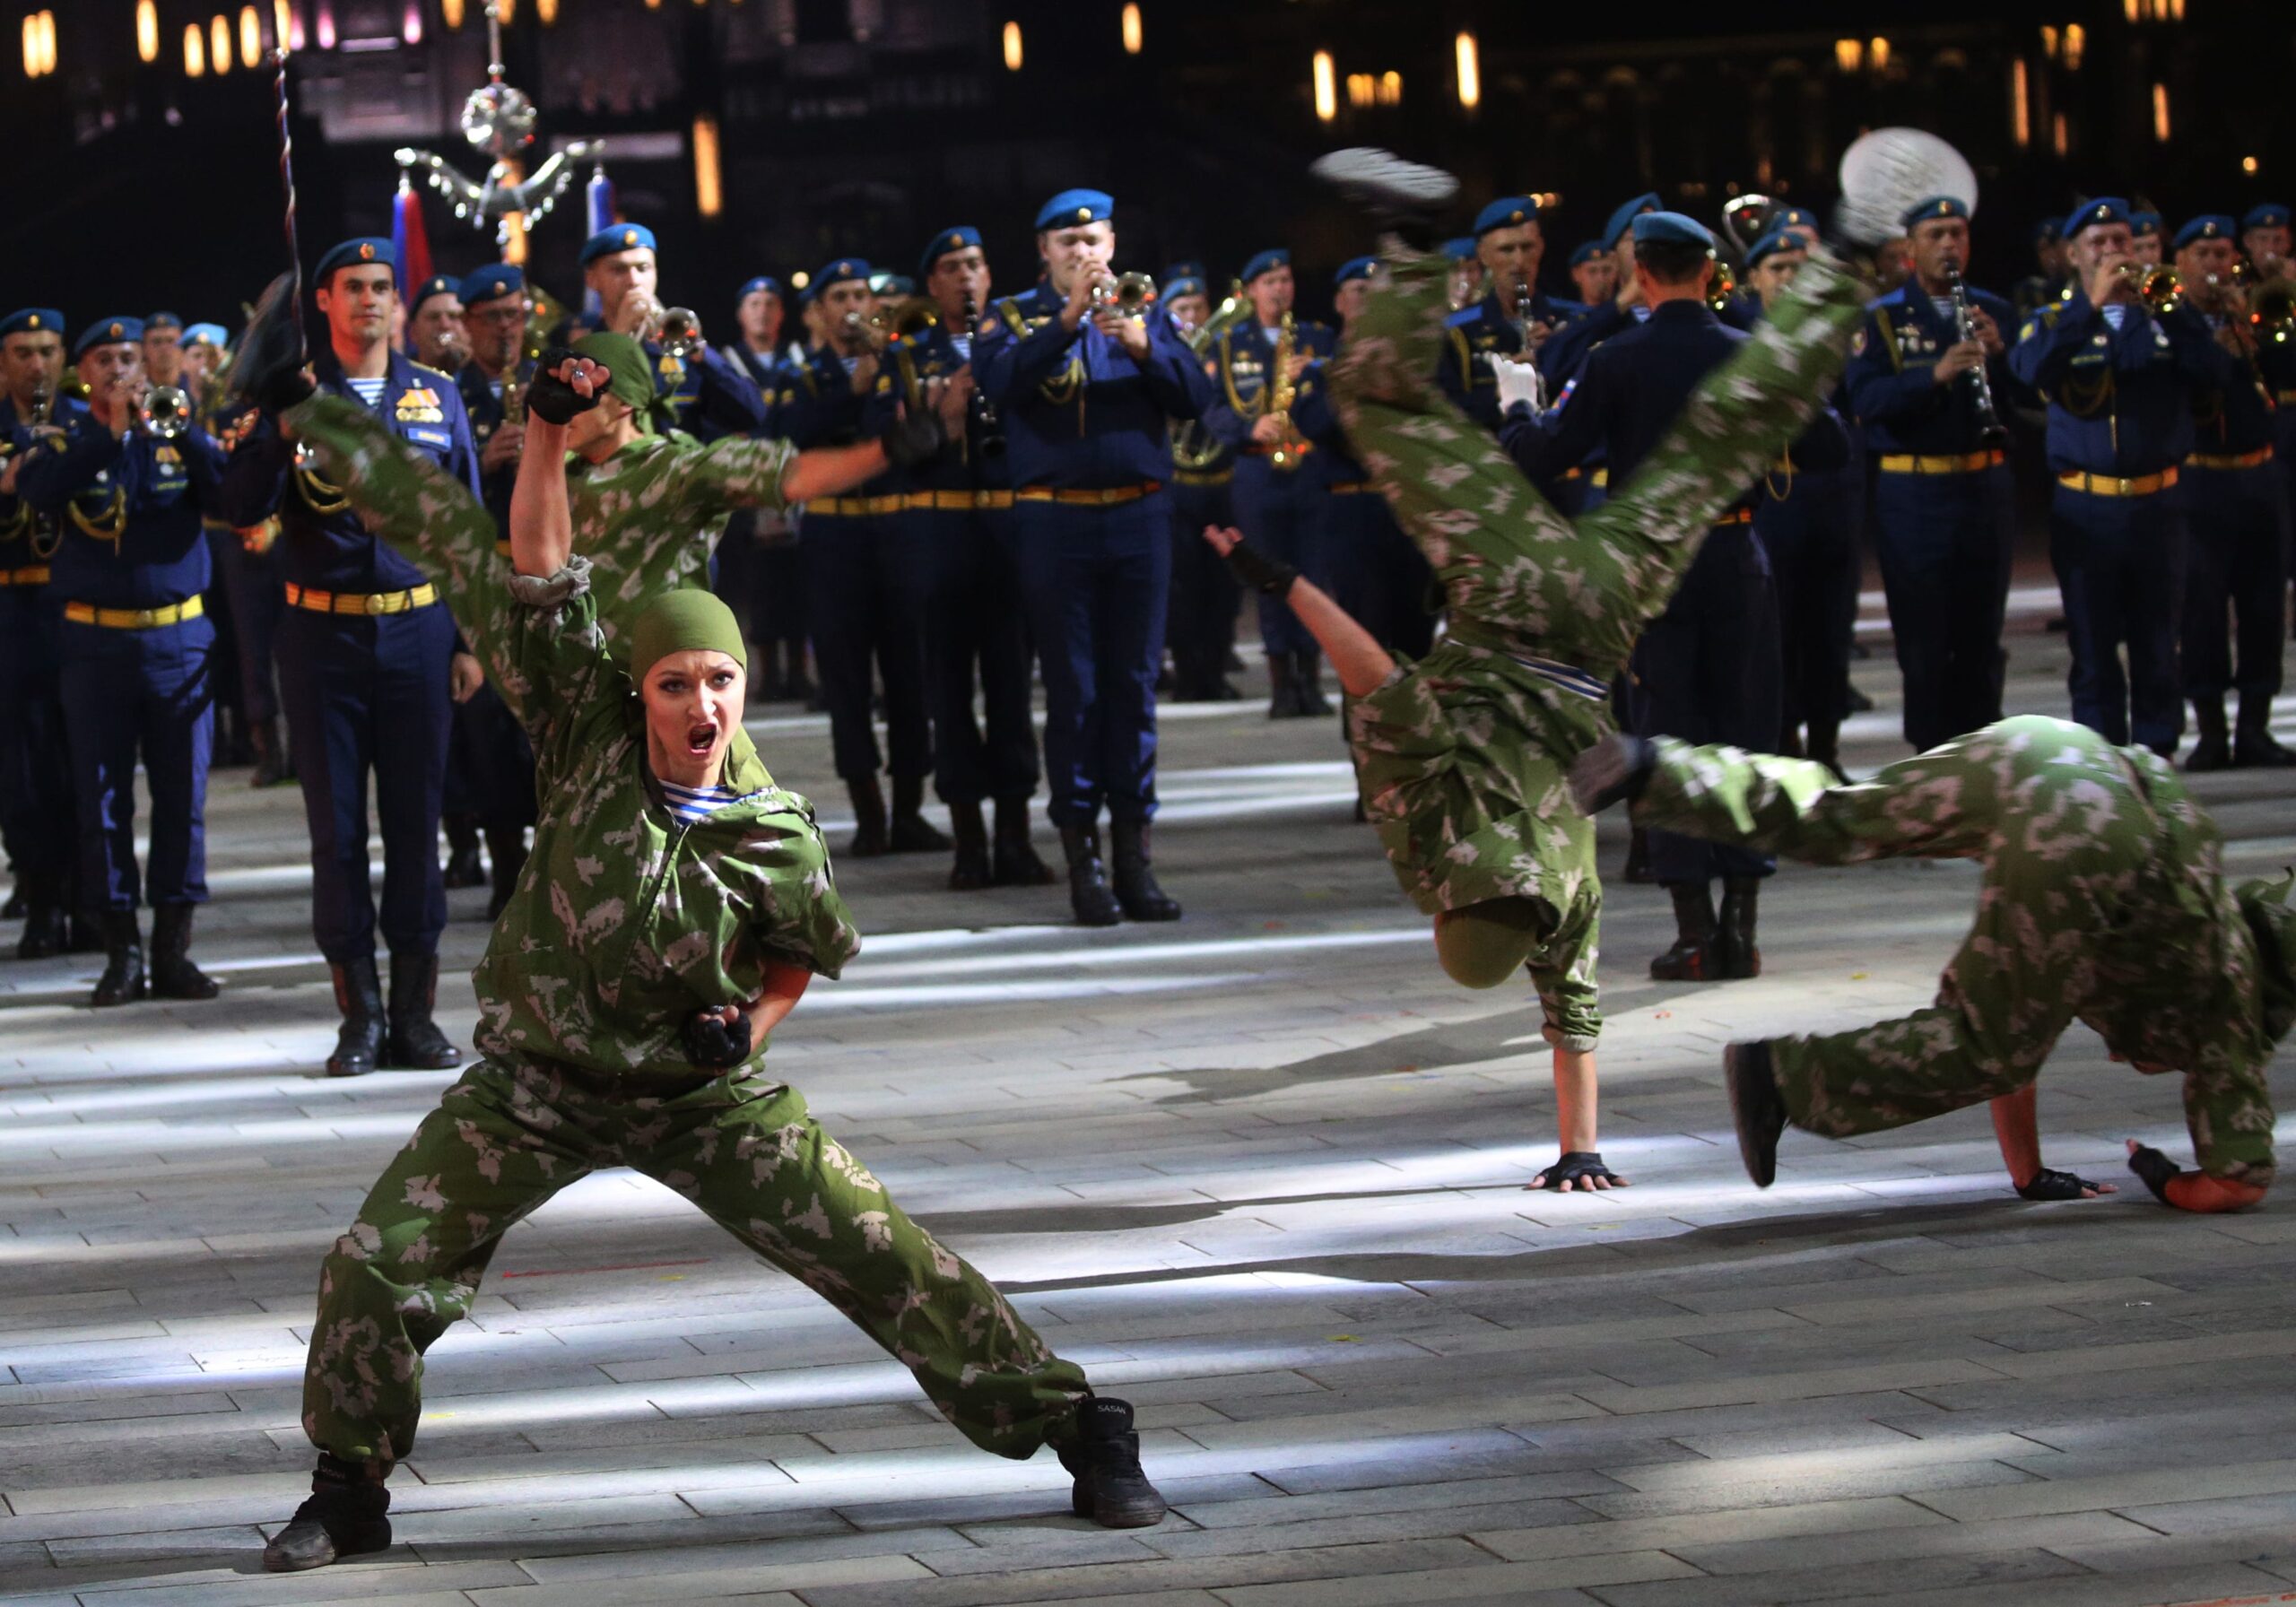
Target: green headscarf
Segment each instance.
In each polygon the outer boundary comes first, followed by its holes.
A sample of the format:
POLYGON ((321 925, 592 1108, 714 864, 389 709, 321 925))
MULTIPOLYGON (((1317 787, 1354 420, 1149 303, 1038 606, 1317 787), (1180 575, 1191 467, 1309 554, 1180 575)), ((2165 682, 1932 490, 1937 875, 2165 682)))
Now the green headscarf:
POLYGON ((631 408, 641 432, 654 430, 657 391, 653 366, 640 343, 630 335, 608 332, 588 334, 572 347, 578 354, 609 369, 612 377, 607 394, 631 408))
POLYGON ((706 589, 688 588, 667 593, 649 603, 630 629, 629 664, 633 679, 641 683, 653 666, 665 657, 681 651, 705 649, 723 653, 747 669, 746 651, 740 628, 731 608, 706 589))

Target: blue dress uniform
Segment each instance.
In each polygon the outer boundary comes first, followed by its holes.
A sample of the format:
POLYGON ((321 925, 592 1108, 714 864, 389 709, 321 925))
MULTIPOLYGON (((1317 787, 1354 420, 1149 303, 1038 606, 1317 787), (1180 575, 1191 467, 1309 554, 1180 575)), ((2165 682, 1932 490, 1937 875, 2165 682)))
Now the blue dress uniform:
MULTIPOLYGON (((242 528, 277 514, 282 532, 274 550, 287 606, 276 643, 284 712, 294 748, 312 843, 314 937, 335 974, 346 1033, 329 1070, 342 1075, 373 1069, 355 1046, 375 1019, 374 939, 378 925, 392 957, 390 1041, 383 1046, 387 1064, 425 1047, 429 1062, 456 1064, 428 1015, 447 907, 437 845, 451 721, 448 672, 457 633, 433 581, 369 532, 336 489, 297 464, 294 446, 265 413, 234 449, 223 482, 224 517, 242 528), (372 773, 385 860, 379 914, 370 889, 367 791, 372 773)), ((387 429, 481 496, 476 453, 461 394, 448 377, 390 352, 380 391, 365 400, 330 350, 312 365, 319 389, 375 412, 387 429)), ((388 240, 348 241, 322 258, 316 284, 351 262, 388 260, 388 240)))
MULTIPOLYGON (((1331 586, 1327 555, 1329 506, 1323 476, 1310 465, 1315 445, 1294 426, 1288 444, 1268 445, 1252 439, 1254 423, 1272 412, 1281 334, 1250 319, 1222 333, 1213 348, 1213 401, 1204 413, 1204 423, 1238 456, 1231 495, 1238 526, 1257 548, 1293 566, 1326 590, 1331 586)), ((1282 600, 1263 595, 1257 600, 1262 644, 1268 656, 1272 691, 1269 717, 1280 718, 1330 712, 1318 687, 1319 654, 1313 638, 1282 600)), ((1336 343, 1330 328, 1302 318, 1294 322, 1291 353, 1319 360, 1329 355, 1336 343)), ((1288 251, 1263 250, 1247 262, 1241 276, 1247 288, 1261 275, 1291 264, 1288 251)), ((1295 405, 1323 389, 1322 369, 1312 364, 1295 382, 1295 405)))
MULTIPOLYGON (((1447 338, 1438 369, 1438 378, 1446 395, 1469 416, 1496 432, 1500 423, 1500 408, 1492 363, 1494 356, 1518 356, 1524 349, 1526 323, 1553 332, 1587 309, 1578 304, 1555 299, 1534 285, 1526 306, 1517 307, 1510 285, 1490 284, 1480 300, 1451 314, 1446 321, 1447 338)), ((1538 221, 1538 206, 1527 196, 1510 196, 1485 204, 1475 220, 1472 237, 1477 243, 1491 231, 1538 221)))
MULTIPOLYGON (((2279 409, 2258 365, 2237 360, 2230 385, 2199 398, 2194 446, 2177 490, 2190 531, 2189 560, 2181 635, 2184 690, 2194 707, 2199 737, 2184 767, 2190 771, 2252 765, 2277 768, 2292 760, 2270 733, 2271 703, 2282 688, 2289 570, 2289 513, 2283 467, 2275 462, 2279 409), (2236 687, 2239 694, 2236 732, 2228 738, 2224 699, 2236 687), (2238 651, 2236 663, 2227 616, 2237 624, 2238 651)), ((2227 214, 2207 214, 2187 222, 2174 237, 2177 252, 2201 239, 2231 239, 2236 224, 2227 214)))
MULTIPOLYGON (((1169 496, 1172 517, 1172 572, 1166 641, 1173 665, 1173 701, 1222 701, 1238 699, 1241 695, 1225 677, 1234 646, 1241 591, 1227 564, 1200 538, 1205 527, 1233 526, 1234 451, 1200 421, 1183 421, 1171 426, 1173 465, 1169 496)), ((1209 295, 1209 283, 1199 264, 1181 263, 1169 267, 1161 282, 1162 300, 1169 303, 1188 294, 1209 295)))
MULTIPOLYGON (((18 497, 0 498, 0 836, 25 905, 25 923, 17 951, 20 959, 45 958, 63 951, 68 942, 67 911, 73 908, 74 821, 68 756, 57 676, 60 601, 49 584, 53 556, 60 539, 60 525, 41 517, 18 497)), ((12 396, 0 395, 0 466, 22 455, 35 439, 30 416, 20 414, 12 396)), ((0 340, 11 334, 62 334, 62 314, 52 308, 27 308, 0 318, 0 340)))
MULTIPOLYGON (((753 662, 749 691, 753 702, 810 698, 802 547, 785 516, 745 508, 734 511, 716 553, 712 587, 742 621, 761 659, 753 662)), ((778 398, 785 384, 783 361, 778 354, 757 352, 741 340, 720 348, 720 355, 758 388, 765 415, 764 436, 785 435, 778 420, 778 398)), ((756 275, 743 283, 735 298, 737 307, 754 292, 766 291, 787 303, 785 287, 774 275, 756 275)))
MULTIPOLYGON (((1636 731, 1762 750, 1775 743, 1781 725, 1777 605, 1768 559, 1752 524, 1756 486, 1713 527, 1664 612, 1645 629, 1631 661, 1636 731)), ((1542 419, 1519 407, 1511 412, 1500 439, 1527 474, 1549 473, 1556 464, 1583 462, 1598 441, 1614 474, 1628 477, 1662 437, 1699 381, 1747 336, 1724 324, 1700 300, 1664 301, 1639 326, 1606 341, 1587 357, 1570 397, 1542 419)), ((1759 974, 1753 941, 1758 881, 1775 872, 1775 856, 1655 830, 1648 833, 1649 870, 1674 895, 1680 931, 1677 944, 1652 963, 1657 978, 1698 980, 1759 974), (1726 888, 1718 938, 1709 882, 1718 876, 1726 888)), ((1828 413, 1790 450, 1791 462, 1812 472, 1841 469, 1848 462, 1847 439, 1837 419, 1828 413)), ((1631 223, 1639 246, 1657 242, 1713 246, 1710 232, 1680 213, 1640 213, 1631 223)))
MULTIPOLYGON (((1405 535, 1361 464, 1354 456, 1325 385, 1303 394, 1293 417, 1300 430, 1318 448, 1312 462, 1330 499, 1328 568, 1335 601, 1384 647, 1414 659, 1424 656, 1431 645, 1434 621, 1432 570, 1417 544, 1405 535)), ((1361 256, 1341 266, 1335 284, 1371 276, 1377 259, 1361 256)), ((1209 545, 1199 539, 1194 544, 1209 552, 1209 545)))
MULTIPOLYGON (((1155 812, 1155 696, 1170 576, 1171 517, 1163 486, 1173 472, 1168 421, 1198 417, 1212 401, 1210 381, 1166 313, 1152 305, 1145 319, 1149 352, 1141 363, 1085 317, 1072 333, 1059 320, 1065 300, 1044 281, 1025 294, 996 302, 976 334, 975 381, 1004 418, 1014 496, 1015 550, 1047 692, 1045 756, 1052 819, 1061 827, 1078 916, 1100 925, 1110 919, 1095 826, 1105 804, 1118 848, 1118 898, 1129 914, 1161 914, 1149 899, 1147 823, 1155 812)), ((1110 220, 1114 201, 1102 191, 1077 190, 1057 195, 1037 215, 1038 230, 1110 220)))
MULTIPOLYGON (((1849 406, 1863 428, 1874 466, 1877 548, 1904 691, 1903 736, 1922 752, 2002 718, 2003 672, 2001 640, 2015 540, 2014 482, 2004 440, 1987 439, 1979 420, 1971 380, 1935 381, 1936 360, 1957 341, 1953 317, 1913 280, 1874 303, 1852 345, 1844 381, 1849 406)), ((2013 328, 2013 311, 2004 299, 1972 288, 1970 303, 1993 317, 2006 339, 2013 328)), ((1996 396, 2005 395, 2006 353, 1989 367, 1996 396)), ((1913 211, 1945 206, 1944 216, 1968 216, 1960 201, 1936 197, 1913 211)))
MULTIPOLYGON (((752 435, 763 431, 766 422, 766 407, 758 386, 747 373, 705 346, 689 359, 669 353, 657 340, 642 343, 648 360, 654 364, 658 391, 672 425, 707 442, 730 435, 752 435)), ((618 223, 592 234, 583 244, 577 260, 584 269, 599 256, 631 249, 658 250, 654 231, 641 224, 618 223)))
MULTIPOLYGON (((63 534, 51 562, 51 588, 62 609, 60 684, 77 810, 79 872, 84 897, 102 911, 110 962, 93 998, 100 1006, 143 997, 146 984, 136 908, 145 901, 154 908, 152 990, 170 998, 213 998, 216 986, 187 961, 191 907, 206 901, 204 807, 213 731, 213 688, 209 669, 216 632, 203 603, 213 572, 201 511, 215 504, 224 455, 212 438, 196 425, 169 442, 133 427, 123 439, 77 401, 57 404, 64 437, 28 456, 19 474, 19 494, 38 511, 63 519, 63 534), (135 777, 140 756, 152 798, 148 873, 140 873, 135 852, 135 777)), ((91 326, 75 343, 75 360, 96 346, 141 341, 139 321, 117 317, 91 326)))
MULTIPOLYGON (((2073 664, 2069 679, 2074 717, 2120 746, 2134 741, 2166 757, 2173 754, 2182 730, 2182 692, 2176 650, 2187 541, 2182 508, 2171 494, 2194 439, 2194 398, 2200 393, 2222 391, 2233 382, 2232 362, 2198 316, 2183 308, 2155 317, 2141 301, 2117 303, 2118 321, 2077 287, 2025 324, 2011 356, 2012 371, 2048 403, 2047 450, 2057 482, 2052 505, 2051 552, 2065 603, 2073 664), (2129 657, 2126 675, 2119 658, 2124 643, 2129 657)), ((2067 239, 2093 224, 2126 221, 2126 203, 2109 196, 2091 203, 2066 221, 2067 239)))

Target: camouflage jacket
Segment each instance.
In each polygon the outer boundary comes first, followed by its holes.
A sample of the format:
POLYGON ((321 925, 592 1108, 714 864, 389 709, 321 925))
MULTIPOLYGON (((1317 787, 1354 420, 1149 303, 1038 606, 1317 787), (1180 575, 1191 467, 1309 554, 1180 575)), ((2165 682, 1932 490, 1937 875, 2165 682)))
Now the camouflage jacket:
MULTIPOLYGON (((490 1056, 539 1057, 649 1085, 690 1081, 699 1074, 679 1041, 683 1021, 698 1008, 751 1001, 763 991, 767 965, 785 961, 834 977, 859 949, 858 934, 835 886, 824 844, 806 799, 776 786, 745 735, 737 735, 722 779, 742 797, 694 825, 674 817, 648 764, 642 710, 630 679, 608 655, 589 560, 577 553, 557 576, 516 577, 494 552, 495 526, 477 500, 350 404, 321 396, 288 415, 379 536, 442 578, 458 621, 534 743, 540 813, 530 858, 474 977, 481 1014, 476 1046, 490 1056)), ((719 449, 759 445, 730 441, 683 453, 680 468, 631 484, 619 475, 610 492, 670 528, 674 499, 709 494, 719 475, 754 455, 719 449)), ((596 550, 619 551, 617 535, 604 532, 596 550)))

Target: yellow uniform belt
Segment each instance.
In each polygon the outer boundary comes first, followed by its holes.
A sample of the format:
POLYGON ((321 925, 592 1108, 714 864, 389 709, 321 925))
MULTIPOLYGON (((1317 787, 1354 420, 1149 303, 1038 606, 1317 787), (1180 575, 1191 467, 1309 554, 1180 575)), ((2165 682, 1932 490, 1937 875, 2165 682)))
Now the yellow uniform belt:
POLYGON ((901 506, 909 510, 952 511, 975 511, 983 506, 981 497, 996 493, 981 493, 968 490, 939 490, 910 492, 901 499, 901 506))
POLYGON ((1048 502, 1074 506, 1114 506, 1140 499, 1159 491, 1161 484, 1153 480, 1129 486, 1095 489, 1057 488, 1036 486, 1020 488, 1013 492, 1015 502, 1048 502))
POLYGON ((909 500, 904 495, 893 494, 871 497, 837 497, 815 499, 804 504, 805 513, 848 517, 864 517, 881 516, 901 511, 909 500))
POLYGON ((2139 497, 2152 495, 2175 486, 2179 472, 2171 466, 2157 473, 2131 478, 2098 475, 2077 471, 2060 473, 2057 477, 2058 483, 2069 489, 2100 497, 2139 497))
POLYGON ((1172 482, 1181 485, 1200 487, 1227 484, 1232 482, 1233 472, 1232 467, 1214 472, 1202 472, 1185 470, 1175 470, 1172 482))
POLYGON ((1359 494, 1375 490, 1374 483, 1366 480, 1335 483, 1327 488, 1330 493, 1335 495, 1359 494))
POLYGON ((2245 453, 2231 455, 2213 455, 2192 454, 2185 461, 2186 466, 2219 471, 2239 470, 2259 466, 2270 463, 2274 458, 2274 447, 2268 445, 2245 453))
POLYGON ((1884 455, 1879 457, 1877 466, 1883 473, 1929 475, 1957 474, 1983 471, 2005 462, 2006 453, 1999 449, 1988 449, 1966 454, 1942 456, 1903 454, 1884 455))
POLYGON ((284 598, 290 606, 319 613, 347 616, 395 614, 433 605, 439 601, 435 585, 425 583, 408 590, 370 594, 337 593, 286 583, 284 598))
POLYGON ((1712 528, 1752 524, 1753 517, 1752 512, 1749 509, 1742 508, 1726 512, 1712 521, 1712 528))
POLYGON ((12 569, 0 569, 0 586, 41 586, 48 583, 51 573, 50 567, 44 565, 21 567, 12 569))
POLYGON ((114 630, 149 630, 198 618, 204 614, 204 597, 196 595, 181 603, 144 610, 102 607, 79 602, 66 602, 63 616, 67 621, 114 630))

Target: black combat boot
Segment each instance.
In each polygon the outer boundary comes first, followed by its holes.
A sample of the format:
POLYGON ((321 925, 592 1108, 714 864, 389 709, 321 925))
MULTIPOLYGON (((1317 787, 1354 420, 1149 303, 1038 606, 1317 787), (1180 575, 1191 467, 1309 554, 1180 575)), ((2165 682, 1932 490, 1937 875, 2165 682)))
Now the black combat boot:
POLYGON ((1662 981, 1703 981, 1715 978, 1716 922, 1709 882, 1668 883, 1679 931, 1674 944, 1650 962, 1651 977, 1662 981))
POLYGON ((2205 773, 2225 769, 2232 761, 2225 712, 2222 697, 2195 699, 2194 704, 2198 738, 2182 767, 2187 773, 2205 773))
POLYGON ((1268 715, 1269 719, 1299 717, 1301 714, 1294 682, 1294 669, 1290 655, 1270 652, 1266 656, 1271 688, 1268 715))
POLYGON ((921 777, 893 777, 893 799, 889 825, 889 851, 895 853, 946 851, 952 846, 950 838, 924 820, 921 814, 925 783, 921 777))
POLYGON ((1458 194, 1458 179, 1442 170, 1404 161, 1383 149, 1354 146, 1331 152, 1311 163, 1310 174, 1367 213, 1376 230, 1395 235, 1405 246, 1419 252, 1431 250, 1439 236, 1442 213, 1458 194))
POLYGON ((147 994, 145 962, 137 913, 134 910, 107 910, 102 916, 103 942, 108 963, 91 995, 91 1006, 100 1008, 144 999, 147 994))
POLYGON ((326 1566, 341 1559, 385 1550, 393 1537, 387 1514, 390 1499, 384 1481, 387 1474, 321 1453, 313 1479, 312 1495, 300 1505, 288 1524, 266 1544, 262 1559, 267 1572, 301 1571, 326 1566))
POLYGON ((1182 917, 1181 906, 1162 890, 1152 874, 1149 822, 1137 817, 1112 816, 1110 825, 1114 859, 1114 889, 1124 916, 1136 921, 1172 921, 1182 917))
POLYGON ((1335 711, 1320 687, 1321 657, 1318 651, 1311 647, 1293 654, 1293 679, 1294 693, 1300 715, 1309 717, 1326 717, 1335 711))
POLYGON ((254 788, 265 788, 276 786, 294 777, 280 721, 274 717, 269 719, 249 722, 249 735, 255 757, 255 768, 248 783, 254 788))
POLYGON ((1038 854, 1031 840, 1029 796, 1017 795, 996 799, 995 809, 993 861, 996 885, 1043 886, 1053 884, 1058 877, 1038 854))
POLYGON ((1726 877, 1717 922, 1717 933, 1714 946, 1715 973, 1720 979, 1747 979, 1759 977, 1761 969, 1761 955, 1755 941, 1761 877, 1726 877))
POLYGON ((436 1025, 433 1016, 439 964, 436 955, 405 957, 392 955, 385 1055, 377 1064, 394 1070, 448 1070, 460 1064, 461 1055, 436 1025))
POLYGON ((993 879, 987 830, 979 801, 975 798, 949 804, 954 843, 954 856, 947 885, 953 890, 977 890, 989 886, 993 879))
POLYGON ((25 902, 24 923, 15 954, 20 960, 48 958, 65 952, 70 940, 70 923, 65 908, 65 879, 50 871, 22 873, 17 884, 25 902))
POLYGON ((2296 765, 2296 754, 2277 742, 2270 732, 2271 699, 2269 695, 2241 694, 2239 716, 2232 750, 2232 764, 2243 768, 2279 769, 2296 765))
POLYGON ((874 774, 863 777, 848 779, 848 793, 857 820, 857 830, 847 849, 852 857, 880 857, 890 851, 886 810, 881 786, 874 774))
POLYGON ((150 991, 154 997, 200 1002, 216 997, 220 990, 217 983, 193 963, 188 955, 195 907, 189 904, 170 904, 155 907, 152 941, 150 991))
POLYGON ((375 1071, 381 1052, 386 1028, 380 983, 375 960, 370 955, 330 969, 335 1000, 343 1019, 335 1048, 325 1065, 328 1077, 362 1076, 375 1071))
POLYGON ((1074 1514, 1110 1528, 1146 1527, 1162 1521, 1168 1505, 1141 1468, 1132 1406, 1120 1399, 1087 1396, 1078 1406, 1075 1438, 1057 1449, 1061 1464, 1073 1475, 1072 1508, 1074 1514))
POLYGON ((444 886, 451 890, 487 885, 487 880, 481 856, 481 835, 476 816, 458 812, 442 817, 449 850, 444 867, 444 886))
POLYGON ((1787 1120, 1787 1112, 1776 1083, 1770 1046, 1763 1040, 1728 1045, 1725 1054, 1725 1075, 1743 1162, 1751 1180, 1760 1188, 1769 1188, 1774 1183, 1778 1144, 1787 1120))
POLYGON ((1060 830, 1067 865, 1073 913, 1079 925, 1096 927, 1118 925, 1123 916, 1116 893, 1109 887, 1094 824, 1064 824, 1060 830))

